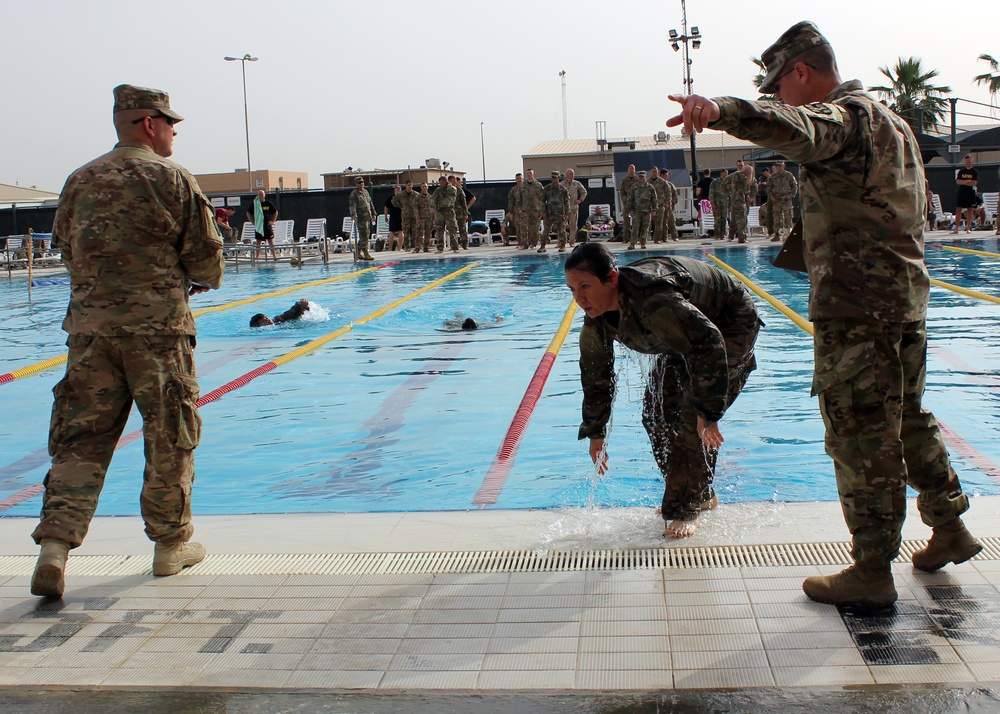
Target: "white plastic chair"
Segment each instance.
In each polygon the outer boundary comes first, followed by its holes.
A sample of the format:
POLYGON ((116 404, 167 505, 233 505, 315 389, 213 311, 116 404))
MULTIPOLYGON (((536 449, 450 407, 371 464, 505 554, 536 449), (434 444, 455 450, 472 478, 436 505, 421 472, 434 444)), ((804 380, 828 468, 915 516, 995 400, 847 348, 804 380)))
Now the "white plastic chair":
MULTIPOLYGON (((714 231, 714 215, 711 202, 703 199, 699 202, 700 212, 700 235, 707 235, 709 231, 714 231)), ((725 236, 715 236, 715 238, 725 238, 725 236)))
MULTIPOLYGON (((506 214, 503 209, 492 209, 485 212, 485 220, 488 227, 493 218, 496 218, 502 226, 506 214)), ((502 233, 498 232, 494 233, 489 227, 487 231, 488 240, 490 245, 497 241, 503 242, 502 233)))
POLYGON ((937 225, 932 228, 939 228, 943 222, 945 228, 949 228, 953 223, 955 219, 954 214, 944 212, 942 208, 940 197, 937 193, 932 194, 932 202, 936 216, 936 221, 937 225))
POLYGON ((240 238, 240 242, 246 244, 253 244, 256 234, 254 222, 245 222, 243 225, 240 238))
POLYGON ((759 213, 760 207, 755 205, 748 208, 747 225, 748 233, 751 233, 755 230, 759 230, 766 235, 766 227, 761 225, 759 219, 759 213))
POLYGON ((987 193, 982 193, 986 217, 986 221, 991 224, 996 224, 998 217, 998 199, 1000 199, 1000 193, 996 192, 991 192, 987 193))

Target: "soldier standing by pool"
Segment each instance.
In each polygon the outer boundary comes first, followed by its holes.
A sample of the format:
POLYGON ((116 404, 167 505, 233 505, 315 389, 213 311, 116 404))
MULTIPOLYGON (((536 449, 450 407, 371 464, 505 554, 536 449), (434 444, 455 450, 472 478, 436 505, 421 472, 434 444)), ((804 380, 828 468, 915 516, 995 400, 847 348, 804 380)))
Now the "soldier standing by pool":
POLYGON ((726 232, 729 207, 729 199, 725 181, 729 175, 727 169, 722 169, 719 178, 712 182, 709 191, 709 199, 711 203, 714 220, 714 238, 722 240, 728 239, 726 232))
POLYGON ((632 189, 638 182, 638 178, 636 174, 636 168, 634 164, 630 164, 627 168, 627 174, 623 179, 618 189, 622 212, 622 232, 621 237, 623 242, 630 240, 631 230, 631 220, 630 216, 631 206, 631 193, 632 189))
POLYGON ((865 91, 860 81, 841 81, 832 47, 812 23, 802 21, 789 29, 760 56, 767 70, 760 92, 776 94, 780 102, 674 94, 669 98, 683 105, 682 114, 668 119, 667 126, 685 125, 685 131, 700 131, 709 126, 782 153, 802 166, 803 255, 810 282, 809 317, 814 327, 815 364, 813 386, 826 427, 826 450, 833 460, 842 508, 852 539, 853 565, 838 574, 806 578, 802 587, 808 597, 822 603, 888 606, 898 599, 890 566, 900 549, 908 484, 918 492, 917 506, 923 521, 934 529, 927 547, 911 555, 914 567, 929 572, 970 559, 983 548, 966 529, 960 516, 970 507, 932 414, 921 406, 926 374, 926 317, 930 281, 924 261, 925 179, 919 146, 908 124, 865 91))
POLYGON ((421 190, 416 199, 417 225, 417 230, 416 237, 413 249, 414 253, 420 252, 422 246, 423 253, 429 252, 429 248, 431 236, 433 229, 433 212, 431 202, 431 197, 428 184, 426 182, 421 184, 421 190))
POLYGON ((413 250, 418 238, 418 214, 417 201, 419 194, 413 190, 413 180, 406 180, 404 190, 392 197, 392 203, 402 211, 403 236, 403 251, 413 250))
POLYGON ((569 195, 565 187, 561 185, 560 171, 552 171, 551 176, 551 183, 543 189, 544 223, 538 253, 545 253, 549 235, 554 232, 557 236, 558 252, 565 252, 567 221, 570 209, 569 195))
POLYGON ((528 249, 536 248, 539 238, 539 227, 543 212, 543 188, 540 182, 535 180, 535 174, 533 169, 528 169, 526 179, 520 188, 520 198, 521 218, 517 226, 519 233, 523 230, 523 239, 519 240, 519 246, 528 249))
POLYGON ((511 222, 514 228, 514 234, 517 238, 518 242, 518 246, 520 249, 523 235, 519 221, 519 217, 521 212, 521 186, 523 182, 523 177, 521 173, 515 174, 515 184, 509 191, 508 196, 507 217, 505 220, 511 222))
POLYGON ((452 252, 459 252, 459 233, 455 215, 456 193, 455 187, 449 184, 448 178, 442 175, 439 179, 439 186, 431 196, 431 206, 434 214, 438 253, 444 253, 444 239, 446 230, 450 237, 452 252))
POLYGON ((167 92, 122 84, 114 89, 114 124, 119 140, 113 150, 75 171, 65 183, 54 220, 52 245, 59 249, 70 276, 71 294, 63 329, 69 334, 66 375, 55 387, 49 440, 52 465, 46 477, 40 522, 32 536, 42 549, 31 581, 31 594, 61 598, 68 550, 81 546, 92 519, 110 462, 134 401, 142 417, 146 463, 140 505, 147 536, 154 541, 153 575, 172 575, 204 559, 205 549, 192 542, 191 491, 194 478, 194 450, 200 441, 201 419, 197 411, 198 389, 194 367, 195 324, 188 306, 189 295, 220 287, 224 268, 222 241, 215 227, 212 207, 187 169, 169 160, 180 116, 171 110, 167 92))
POLYGON ((374 206, 370 197, 364 186, 364 179, 360 176, 355 179, 356 187, 349 196, 350 213, 357 231, 358 239, 358 246, 357 251, 358 259, 369 261, 373 259, 369 251, 369 246, 372 218, 376 213, 374 206))
POLYGON ((571 247, 575 244, 576 234, 580 227, 579 222, 579 207, 586 198, 588 194, 587 190, 581 182, 575 179, 575 171, 571 168, 566 170, 566 181, 562 183, 565 187, 569 196, 570 206, 570 210, 568 222, 568 242, 571 247))
POLYGON ((747 239, 747 212, 756 194, 756 185, 752 178, 752 169, 748 166, 744 166, 726 178, 723 188, 726 192, 729 205, 729 239, 735 238, 740 243, 745 243, 747 239))
POLYGON ((648 183, 645 171, 639 171, 637 175, 639 182, 633 185, 630 194, 628 214, 631 226, 629 238, 628 250, 634 249, 638 239, 641 248, 646 248, 646 242, 649 232, 651 221, 655 216, 658 209, 656 190, 648 183))
POLYGON ((774 164, 774 170, 766 185, 768 209, 772 217, 774 236, 772 240, 783 241, 791 231, 793 214, 793 200, 798 191, 798 185, 794 176, 786 170, 784 161, 779 161, 774 164))
POLYGON ((669 171, 666 169, 659 169, 659 176, 666 182, 668 191, 667 203, 662 208, 661 213, 665 219, 666 233, 667 231, 673 241, 679 241, 679 236, 676 224, 675 211, 679 198, 679 193, 676 187, 669 179, 669 171))

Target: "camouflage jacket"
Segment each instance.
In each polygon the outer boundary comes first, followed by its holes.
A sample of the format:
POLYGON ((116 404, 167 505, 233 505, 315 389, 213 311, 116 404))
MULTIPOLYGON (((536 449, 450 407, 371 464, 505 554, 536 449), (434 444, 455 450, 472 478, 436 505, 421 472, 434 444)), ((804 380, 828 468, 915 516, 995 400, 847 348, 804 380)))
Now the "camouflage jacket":
POLYGON ((219 289, 224 271, 223 242, 215 226, 214 210, 189 171, 143 146, 119 142, 112 151, 76 170, 68 179, 61 193, 54 221, 52 245, 60 251, 71 280, 71 294, 63 329, 71 335, 193 335, 197 333, 187 299, 192 280, 219 289))
POLYGON ((552 217, 564 216, 569 213, 570 207, 568 191, 561 183, 557 184, 553 182, 545 186, 542 193, 545 215, 552 217))
POLYGON ((861 83, 854 79, 837 87, 823 102, 794 107, 766 101, 752 102, 729 97, 717 99, 722 115, 712 127, 777 151, 800 165, 801 199, 805 261, 810 279, 809 316, 812 320, 845 317, 894 322, 925 320, 929 293, 929 278, 924 261, 923 225, 926 208, 925 178, 918 144, 906 123, 863 90, 861 83))
POLYGON ((626 176, 623 179, 618 189, 623 210, 627 213, 631 208, 630 204, 631 198, 631 191, 634 186, 638 184, 638 176, 626 176))
POLYGON ((659 206, 655 188, 650 184, 636 183, 631 190, 629 205, 629 209, 638 213, 647 213, 657 210, 659 206))
POLYGON ((754 334, 759 321, 752 299, 737 280, 718 268, 693 258, 679 257, 641 259, 619 270, 619 309, 593 318, 586 315, 580 336, 580 364, 583 393, 583 419, 577 438, 601 438, 605 436, 615 390, 614 361, 614 340, 643 354, 680 354, 687 364, 697 413, 710 423, 720 420, 728 406, 729 365, 745 364, 754 369, 753 344, 747 335, 754 334))
POLYGON ((448 183, 443 186, 440 186, 432 193, 430 198, 431 206, 436 214, 444 216, 453 216, 455 213, 456 195, 457 189, 448 183))
POLYGON ((415 191, 407 192, 405 189, 392 197, 392 204, 401 209, 403 219, 405 220, 418 217, 418 198, 420 194, 415 191))
POLYGON ((415 200, 415 204, 418 218, 422 220, 427 220, 431 218, 432 212, 432 205, 431 201, 432 197, 430 193, 425 195, 422 192, 417 194, 417 198, 415 200))
POLYGON ((656 193, 657 199, 657 207, 662 208, 668 206, 670 197, 670 184, 665 180, 658 177, 648 179, 648 184, 653 187, 656 193))
POLYGON ((521 197, 520 186, 516 184, 510 189, 508 196, 508 207, 507 209, 508 213, 515 213, 520 209, 521 201, 521 197))
POLYGON ((355 188, 349 196, 349 204, 351 217, 356 221, 360 218, 365 219, 371 222, 372 216, 376 214, 375 210, 370 197, 366 189, 355 188))
POLYGON ((745 205, 756 197, 756 182, 750 179, 740 171, 736 171, 728 176, 722 183, 722 189, 726 194, 730 205, 737 205, 741 204, 745 205))
POLYGON ((543 196, 543 187, 537 180, 531 181, 525 180, 522 184, 520 190, 520 208, 525 212, 531 212, 542 213, 544 203, 543 196))
POLYGON ((454 209, 457 217, 468 217, 467 199, 464 191, 461 186, 455 187, 456 192, 454 209))
POLYGON ((708 197, 713 206, 728 207, 729 203, 729 198, 724 186, 724 179, 714 179, 710 185, 708 197))
POLYGON ((776 204, 783 203, 791 203, 798 191, 798 186, 795 177, 789 171, 786 170, 773 173, 767 182, 766 188, 768 200, 776 204))
POLYGON ((583 184, 575 179, 572 181, 565 181, 561 183, 566 189, 569 197, 571 209, 580 207, 578 202, 582 203, 586 198, 588 193, 583 184))
POLYGON ((679 193, 675 185, 668 180, 664 180, 667 185, 668 195, 666 206, 672 211, 674 210, 679 200, 679 193))

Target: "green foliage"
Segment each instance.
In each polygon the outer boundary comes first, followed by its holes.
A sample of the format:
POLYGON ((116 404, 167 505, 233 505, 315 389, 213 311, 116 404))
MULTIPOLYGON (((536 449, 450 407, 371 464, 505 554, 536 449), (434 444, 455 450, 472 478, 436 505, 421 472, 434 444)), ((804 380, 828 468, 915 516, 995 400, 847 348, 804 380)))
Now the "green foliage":
POLYGON ((951 93, 951 87, 931 85, 931 80, 940 73, 936 70, 926 70, 922 67, 920 58, 911 57, 905 59, 900 57, 893 69, 883 66, 878 69, 890 82, 887 86, 869 86, 869 91, 876 93, 883 102, 901 117, 915 130, 920 129, 922 124, 924 131, 939 125, 944 117, 949 104, 946 95, 951 93))

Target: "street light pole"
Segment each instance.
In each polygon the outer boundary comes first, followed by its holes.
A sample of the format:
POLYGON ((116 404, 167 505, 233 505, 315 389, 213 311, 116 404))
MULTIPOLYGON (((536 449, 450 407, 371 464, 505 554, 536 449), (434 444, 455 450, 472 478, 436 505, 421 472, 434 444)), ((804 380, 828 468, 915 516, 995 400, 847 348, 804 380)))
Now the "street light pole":
MULTIPOLYGON (((691 69, 692 61, 690 57, 690 49, 699 49, 701 44, 702 36, 697 26, 692 26, 690 34, 688 32, 688 27, 686 15, 686 0, 681 0, 682 14, 682 32, 680 36, 674 28, 669 31, 669 37, 672 49, 676 52, 680 49, 679 43, 683 43, 684 47, 683 55, 685 71, 684 80, 685 89, 684 93, 688 95, 692 94, 693 86, 693 80, 691 76, 691 69)), ((698 183, 698 170, 696 156, 696 132, 692 132, 690 136, 692 188, 698 183)))
POLYGON ((484 132, 484 122, 480 122, 481 134, 481 144, 482 160, 483 182, 486 183, 486 172, 485 155, 484 132))
POLYGON ((232 57, 224 57, 224 61, 240 61, 242 67, 243 89, 246 139, 248 184, 250 193, 254 194, 254 188, 252 176, 249 131, 246 74, 246 62, 254 62, 258 61, 258 57, 253 57, 249 54, 245 54, 242 58, 232 57))

